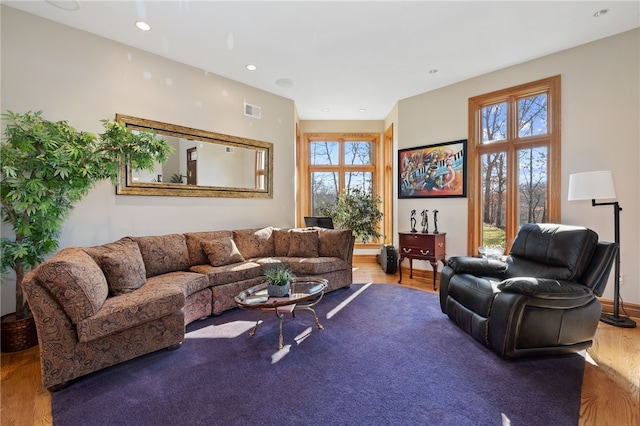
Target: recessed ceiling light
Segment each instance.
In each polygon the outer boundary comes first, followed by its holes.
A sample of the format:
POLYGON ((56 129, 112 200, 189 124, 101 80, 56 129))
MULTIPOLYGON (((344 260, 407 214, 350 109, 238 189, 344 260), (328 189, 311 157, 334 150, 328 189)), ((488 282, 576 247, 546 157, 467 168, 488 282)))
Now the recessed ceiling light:
POLYGON ((609 11, 609 9, 604 9, 597 11, 593 16, 597 18, 598 17, 600 17, 608 13, 609 11))
POLYGON ((252 64, 248 64, 247 66, 246 64, 246 69, 251 70, 249 71, 254 71, 258 68, 256 66, 252 64))
POLYGON ((151 30, 151 26, 145 22, 143 21, 137 21, 135 24, 137 28, 143 31, 149 31, 151 30))
POLYGON ((360 112, 362 113, 368 111, 364 108, 360 108, 359 111, 360 112))
POLYGON ((78 1, 74 0, 46 0, 46 2, 54 6, 67 11, 75 11, 79 9, 79 5, 78 1))
POLYGON ((331 110, 328 108, 323 108, 322 111, 324 112, 328 112, 331 110))
POLYGON ((277 79, 276 83, 279 87, 288 88, 293 87, 295 83, 294 82, 293 80, 287 78, 277 79))

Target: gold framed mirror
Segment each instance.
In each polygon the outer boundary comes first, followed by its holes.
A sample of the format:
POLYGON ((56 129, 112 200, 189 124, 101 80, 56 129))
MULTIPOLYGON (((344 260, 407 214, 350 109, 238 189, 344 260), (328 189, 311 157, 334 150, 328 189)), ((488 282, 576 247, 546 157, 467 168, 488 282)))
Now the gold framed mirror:
POLYGON ((132 170, 129 164, 121 164, 118 174, 116 193, 122 195, 185 196, 247 198, 273 198, 273 144, 266 142, 233 136, 130 116, 120 114, 116 114, 116 120, 122 122, 133 131, 152 131, 175 148, 166 163, 158 163, 152 171, 144 170, 132 170))

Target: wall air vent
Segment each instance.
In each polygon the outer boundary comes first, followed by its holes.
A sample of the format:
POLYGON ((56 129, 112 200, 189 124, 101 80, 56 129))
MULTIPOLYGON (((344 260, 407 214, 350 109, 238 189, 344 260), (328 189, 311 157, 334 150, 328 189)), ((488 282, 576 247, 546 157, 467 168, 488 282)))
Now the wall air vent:
POLYGON ((244 114, 248 116, 260 119, 261 117, 261 107, 255 105, 249 104, 245 102, 244 105, 244 114))

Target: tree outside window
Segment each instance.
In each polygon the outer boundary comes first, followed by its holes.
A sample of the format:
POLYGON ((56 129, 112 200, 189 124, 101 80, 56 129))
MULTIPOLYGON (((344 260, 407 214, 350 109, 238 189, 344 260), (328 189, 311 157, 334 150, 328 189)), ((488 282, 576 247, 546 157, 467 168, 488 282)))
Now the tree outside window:
POLYGON ((558 220, 560 216, 559 200, 560 112, 560 76, 551 78, 472 98, 469 102, 469 115, 474 131, 470 138, 470 180, 469 184, 470 222, 469 252, 474 254, 479 246, 499 246, 508 250, 521 224, 536 223, 558 220))
POLYGON ((302 153, 304 160, 301 164, 302 171, 301 182, 303 193, 301 193, 301 208, 303 215, 322 216, 322 209, 328 205, 335 203, 339 194, 346 189, 356 189, 375 195, 380 193, 377 186, 378 166, 376 162, 379 140, 379 134, 355 134, 341 133, 339 134, 305 134, 305 138, 302 153))

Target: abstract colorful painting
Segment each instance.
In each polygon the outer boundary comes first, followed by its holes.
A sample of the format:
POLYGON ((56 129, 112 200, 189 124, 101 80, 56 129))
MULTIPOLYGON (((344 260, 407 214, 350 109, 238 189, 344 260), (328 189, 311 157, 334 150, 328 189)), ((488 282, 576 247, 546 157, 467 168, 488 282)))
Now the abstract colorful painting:
POLYGON ((467 187, 466 177, 467 161, 467 139, 398 150, 398 193, 400 198, 462 197, 466 197, 467 187))

